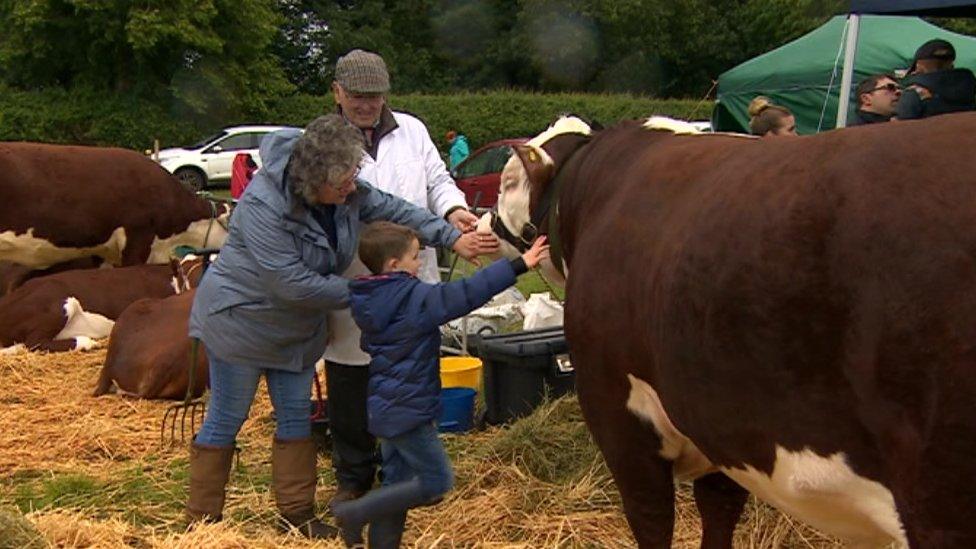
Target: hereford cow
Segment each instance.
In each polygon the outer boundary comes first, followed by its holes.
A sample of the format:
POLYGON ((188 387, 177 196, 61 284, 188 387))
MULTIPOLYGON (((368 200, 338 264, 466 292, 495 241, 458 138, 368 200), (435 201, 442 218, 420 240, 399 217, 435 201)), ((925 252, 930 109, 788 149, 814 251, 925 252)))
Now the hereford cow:
POLYGON ((118 268, 72 270, 30 280, 0 300, 0 348, 22 344, 32 350, 61 351, 92 348, 94 339, 108 336, 115 320, 129 304, 145 297, 163 297, 175 294, 178 289, 170 265, 138 265, 118 268))
POLYGON ((964 151, 976 150, 976 113, 831 131, 817 136, 756 139, 719 135, 676 135, 633 121, 593 134, 578 120, 564 120, 517 151, 503 171, 498 231, 521 249, 537 230, 550 235, 555 264, 568 272, 565 326, 586 421, 618 484, 629 523, 640 547, 669 547, 672 538, 674 476, 695 480, 695 496, 703 516, 704 546, 728 546, 745 497, 724 475, 789 514, 854 544, 877 545, 893 542, 914 547, 976 547, 976 281, 976 160, 964 151))
POLYGON ((0 261, 0 297, 7 295, 28 280, 69 270, 80 269, 96 268, 102 265, 102 259, 97 257, 88 256, 53 265, 46 269, 40 270, 35 270, 30 267, 8 261, 0 261))
MULTIPOLYGON (((196 286, 206 266, 202 257, 188 255, 181 261, 172 263, 179 282, 181 294, 161 299, 146 298, 133 303, 118 318, 110 337, 108 352, 94 394, 100 396, 117 388, 122 394, 149 399, 182 399, 186 396, 190 358, 190 340, 188 336, 188 321, 196 286)), ((197 352, 197 364, 194 380, 194 398, 202 395, 208 384, 209 376, 207 359, 202 343, 197 352)), ((214 253, 207 258, 207 263, 216 258, 214 253)))
POLYGON ((167 262, 173 248, 183 244, 199 247, 218 247, 226 236, 226 207, 215 208, 211 203, 193 194, 155 162, 135 152, 116 148, 101 148, 24 143, 0 143, 0 245, 0 261, 10 261, 38 269, 84 256, 97 256, 114 265, 159 264, 167 262))
MULTIPOLYGON (((98 396, 108 393, 116 386, 122 394, 149 399, 182 399, 186 396, 191 349, 188 333, 188 321, 195 289, 163 299, 143 299, 134 303, 123 312, 111 333, 107 355, 94 395, 98 396)), ((202 396, 208 384, 208 363, 202 343, 198 349, 193 398, 202 396)))

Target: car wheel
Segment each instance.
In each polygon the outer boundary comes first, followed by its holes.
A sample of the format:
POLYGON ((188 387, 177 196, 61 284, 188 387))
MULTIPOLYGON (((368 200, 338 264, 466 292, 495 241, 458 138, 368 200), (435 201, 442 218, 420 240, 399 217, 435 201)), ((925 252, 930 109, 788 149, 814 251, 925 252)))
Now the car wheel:
POLYGON ((204 174, 194 168, 179 168, 174 173, 178 180, 185 186, 192 191, 197 192, 202 191, 206 186, 206 180, 204 174))

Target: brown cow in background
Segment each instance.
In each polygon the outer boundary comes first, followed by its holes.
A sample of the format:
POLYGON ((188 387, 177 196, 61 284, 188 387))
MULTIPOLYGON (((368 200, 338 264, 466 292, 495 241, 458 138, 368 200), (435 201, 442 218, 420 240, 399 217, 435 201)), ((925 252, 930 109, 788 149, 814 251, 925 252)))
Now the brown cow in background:
POLYGON ((123 149, 52 145, 32 143, 0 143, 0 261, 12 261, 38 270, 81 257, 97 256, 116 266, 166 263, 172 250, 179 245, 219 248, 226 236, 227 206, 216 207, 192 193, 155 162, 139 153, 123 149))
POLYGON ((28 280, 70 270, 97 268, 103 263, 101 258, 89 256, 53 265, 46 269, 36 270, 24 265, 7 261, 0 261, 0 297, 7 295, 20 286, 28 280))
MULTIPOLYGON (((201 257, 190 255, 179 262, 173 261, 176 276, 180 283, 181 294, 161 299, 145 299, 135 302, 122 313, 111 333, 107 355, 94 395, 100 396, 116 388, 123 394, 148 399, 182 399, 186 396, 190 358, 191 341, 188 335, 188 320, 196 287, 205 267, 201 257)), ((209 371, 203 343, 198 348, 193 397, 201 396, 208 385, 209 371)))
POLYGON ((136 265, 130 267, 72 270, 30 280, 0 300, 0 348, 24 344, 29 350, 63 351, 92 348, 94 339, 108 336, 114 322, 131 303, 146 297, 163 297, 175 294, 177 289, 171 265, 136 265))
MULTIPOLYGON (((99 396, 110 392, 115 385, 122 394, 149 399, 181 399, 186 397, 191 341, 188 335, 188 322, 195 289, 163 299, 143 299, 132 304, 118 319, 110 337, 107 355, 94 395, 99 396)), ((198 348, 193 397, 201 396, 209 384, 208 362, 202 342, 198 348)))
POLYGON ((747 490, 795 517, 858 546, 976 548, 976 230, 976 112, 826 132, 815 136, 754 139, 717 134, 674 135, 680 124, 628 122, 593 134, 581 121, 554 128, 517 149, 502 173, 498 232, 517 248, 531 241, 536 228, 550 236, 554 265, 567 267, 565 328, 585 420, 616 481, 630 527, 640 547, 671 547, 674 522, 674 476, 691 480, 703 519, 703 547, 729 547, 747 490))

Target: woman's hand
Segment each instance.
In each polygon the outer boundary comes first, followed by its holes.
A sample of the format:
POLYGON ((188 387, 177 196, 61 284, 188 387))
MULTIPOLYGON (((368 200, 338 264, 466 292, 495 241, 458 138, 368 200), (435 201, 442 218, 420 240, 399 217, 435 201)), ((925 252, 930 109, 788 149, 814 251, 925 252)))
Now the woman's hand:
POLYGON ((480 255, 488 255, 497 253, 499 249, 499 243, 497 238, 492 234, 479 234, 475 232, 466 232, 452 246, 453 251, 475 265, 480 267, 480 263, 477 258, 480 255))
POLYGON ((463 233, 469 232, 474 229, 479 219, 476 215, 464 208, 459 208, 452 211, 446 220, 463 233))
POLYGON ((544 259, 549 258, 549 250, 550 246, 547 244, 547 240, 545 236, 539 236, 534 242, 530 249, 525 252, 522 256, 522 258, 528 268, 533 269, 544 259))

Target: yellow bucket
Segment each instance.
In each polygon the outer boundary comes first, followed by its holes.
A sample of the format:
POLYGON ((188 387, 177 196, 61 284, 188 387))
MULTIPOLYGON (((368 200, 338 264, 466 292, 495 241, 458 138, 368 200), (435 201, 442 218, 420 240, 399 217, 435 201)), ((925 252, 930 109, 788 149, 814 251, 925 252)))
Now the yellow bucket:
POLYGON ((480 359, 473 357, 442 357, 440 360, 440 373, 442 386, 445 388, 456 387, 467 387, 478 390, 481 382, 482 362, 480 359))

